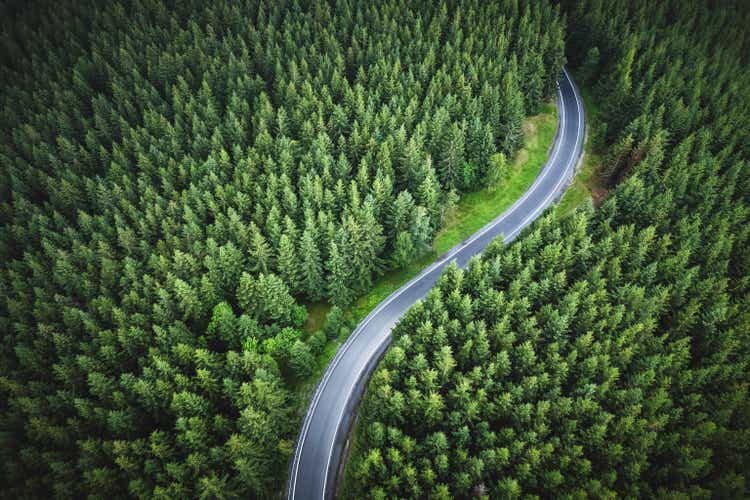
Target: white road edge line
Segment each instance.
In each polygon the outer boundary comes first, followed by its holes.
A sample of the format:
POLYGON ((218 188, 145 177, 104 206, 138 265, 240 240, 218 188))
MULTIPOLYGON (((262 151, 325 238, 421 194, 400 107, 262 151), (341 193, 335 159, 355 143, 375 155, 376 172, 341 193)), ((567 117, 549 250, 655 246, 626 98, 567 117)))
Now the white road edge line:
MULTIPOLYGON (((522 222, 517 229, 510 233, 505 239, 506 242, 511 239, 527 226, 528 222, 536 216, 548 206, 550 201, 556 194, 561 184, 567 180, 571 164, 577 159, 574 153, 569 160, 563 173, 563 174, 556 184, 554 188, 541 204, 530 214, 522 222)), ((578 148, 580 133, 582 128, 581 124, 582 118, 582 111, 579 105, 578 96, 574 87, 573 89, 574 97, 575 97, 578 114, 576 140, 574 143, 574 147, 573 154, 578 148)), ((572 80, 571 81, 571 87, 573 87, 572 80)))

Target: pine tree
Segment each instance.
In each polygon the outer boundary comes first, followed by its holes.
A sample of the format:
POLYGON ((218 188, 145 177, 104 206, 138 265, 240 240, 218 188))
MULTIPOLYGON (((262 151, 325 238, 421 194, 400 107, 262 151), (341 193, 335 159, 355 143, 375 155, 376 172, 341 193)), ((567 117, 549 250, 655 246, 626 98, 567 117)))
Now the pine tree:
POLYGON ((440 160, 438 164, 438 174, 443 184, 449 188, 456 188, 462 186, 462 176, 465 159, 464 154, 464 149, 465 145, 464 132, 460 125, 454 122, 449 129, 440 147, 440 160))
POLYGON ((503 153, 497 153, 490 158, 484 182, 489 188, 494 190, 499 182, 507 176, 508 167, 506 158, 503 153))
POLYGON ((299 340, 297 340, 292 346, 289 355, 289 363, 290 367, 297 378, 302 379, 309 377, 314 367, 314 359, 307 344, 299 340))
POLYGON ((251 225, 250 230, 251 237, 250 244, 249 259, 251 264, 250 269, 254 271, 263 273, 268 272, 272 265, 272 250, 266 239, 261 233, 255 225, 251 225))
POLYGON ((300 242, 300 250, 302 286, 306 294, 311 300, 316 301, 320 299, 326 291, 324 285, 323 272, 320 254, 313 229, 309 224, 303 232, 300 242))
POLYGON ((442 216, 440 203, 441 193, 440 186, 435 172, 428 161, 425 177, 419 187, 418 196, 419 204, 425 206, 430 214, 430 218, 434 228, 438 226, 442 216))
POLYGON ((334 304, 331 308, 326 316, 324 331, 328 339, 335 339, 340 334, 343 327, 345 326, 342 308, 334 304))
POLYGON ((614 183, 619 177, 629 158, 634 146, 634 140, 632 135, 628 135, 621 138, 611 149, 604 163, 602 171, 602 176, 608 183, 614 183))
POLYGON ((427 210, 424 207, 418 206, 415 209, 412 222, 410 228, 410 233, 414 248, 415 256, 421 255, 429 249, 432 233, 430 223, 430 217, 427 210))
POLYGON ((248 273, 243 273, 237 292, 238 301, 243 310, 262 322, 270 323, 291 324, 294 300, 284 282, 277 276, 273 274, 260 274, 256 280, 248 273))
POLYGON ((397 196, 395 201, 390 208, 391 220, 389 225, 392 231, 397 233, 403 231, 409 227, 411 219, 414 215, 415 205, 411 194, 407 191, 403 191, 397 196))
POLYGON ((518 87, 515 69, 515 65, 511 65, 503 77, 501 89, 501 123, 503 124, 499 133, 499 144, 503 152, 507 155, 512 155, 520 146, 523 142, 523 130, 524 108, 523 97, 518 87))
POLYGON ((330 276, 327 285, 327 295, 333 304, 340 307, 346 307, 351 304, 354 298, 354 292, 351 287, 351 264, 347 255, 342 252, 336 242, 331 242, 328 270, 330 276))
POLYGON ((415 254, 415 246, 410 233, 406 231, 400 231, 397 235, 392 256, 394 267, 398 268, 403 267, 411 261, 415 254))
POLYGON ((534 115, 539 113, 542 100, 544 96, 544 81, 543 77, 545 70, 541 55, 537 52, 526 56, 526 65, 523 76, 521 80, 524 86, 522 90, 524 97, 524 108, 529 114, 534 115))
POLYGON ((279 244, 279 250, 277 262, 279 273, 282 278, 287 285, 293 292, 297 290, 300 282, 300 278, 301 274, 299 268, 300 263, 297 256, 296 248, 294 244, 287 234, 282 234, 279 244))
POLYGON ((483 123, 479 117, 476 117, 469 122, 467 134, 467 160, 474 165, 478 175, 482 176, 488 166, 491 156, 495 149, 494 140, 494 135, 491 127, 483 123))
POLYGON ((579 71, 581 74, 582 81, 588 82, 595 75, 600 62, 600 53, 598 47, 595 46, 588 49, 584 62, 579 71))

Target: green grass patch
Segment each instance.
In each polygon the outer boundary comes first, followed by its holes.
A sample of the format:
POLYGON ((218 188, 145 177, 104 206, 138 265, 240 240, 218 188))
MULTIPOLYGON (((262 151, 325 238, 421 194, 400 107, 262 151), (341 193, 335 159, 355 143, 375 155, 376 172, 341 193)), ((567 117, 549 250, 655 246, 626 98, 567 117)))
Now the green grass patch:
POLYGON ((478 230, 510 206, 530 187, 546 160, 556 132, 557 110, 555 106, 546 103, 541 114, 527 119, 524 125, 525 145, 515 156, 511 163, 508 176, 497 184, 475 192, 465 194, 441 231, 437 235, 433 246, 438 256, 447 251, 458 243, 478 230))
POLYGON ((330 304, 321 302, 321 303, 308 304, 307 308, 308 318, 304 328, 306 333, 311 334, 320 329, 324 326, 326 316, 331 307, 330 304))

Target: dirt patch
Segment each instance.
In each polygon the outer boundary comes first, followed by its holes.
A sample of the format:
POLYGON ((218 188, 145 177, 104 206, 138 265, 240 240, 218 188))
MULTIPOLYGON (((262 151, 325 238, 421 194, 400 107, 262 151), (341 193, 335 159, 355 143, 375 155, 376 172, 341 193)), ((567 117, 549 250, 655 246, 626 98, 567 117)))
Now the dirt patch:
POLYGON ((599 207, 608 196, 608 190, 602 187, 592 187, 591 191, 591 195, 594 207, 599 207))
POLYGON ((526 148, 522 148, 524 149, 519 150, 516 154, 514 165, 520 165, 525 164, 528 160, 529 156, 529 152, 526 148))
POLYGON ((523 125, 522 129, 523 129, 524 134, 529 135, 533 135, 536 133, 537 127, 536 123, 532 120, 526 120, 523 125))

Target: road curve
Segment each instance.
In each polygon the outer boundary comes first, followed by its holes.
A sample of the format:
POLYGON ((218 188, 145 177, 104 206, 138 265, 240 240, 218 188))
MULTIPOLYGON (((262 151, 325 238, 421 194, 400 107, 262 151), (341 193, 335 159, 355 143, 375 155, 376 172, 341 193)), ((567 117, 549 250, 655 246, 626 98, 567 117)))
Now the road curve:
POLYGON ((582 152, 585 133, 582 100, 568 72, 564 70, 558 82, 558 131, 548 160, 530 188, 510 208, 470 237, 453 248, 378 305, 358 326, 339 350, 324 374, 313 396, 302 426, 291 464, 287 495, 292 500, 328 498, 332 496, 344 446, 352 419, 367 382, 379 359, 391 341, 391 330, 404 313, 418 300, 424 298, 439 278, 445 266, 454 260, 462 268, 472 257, 478 254, 496 237, 503 235, 506 242, 513 239, 563 193, 573 175, 582 152))

